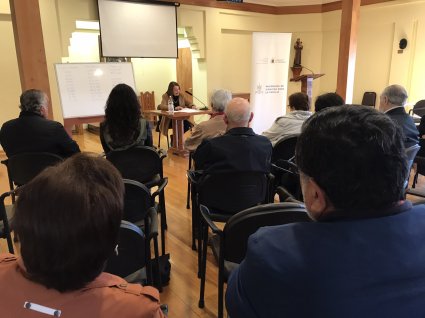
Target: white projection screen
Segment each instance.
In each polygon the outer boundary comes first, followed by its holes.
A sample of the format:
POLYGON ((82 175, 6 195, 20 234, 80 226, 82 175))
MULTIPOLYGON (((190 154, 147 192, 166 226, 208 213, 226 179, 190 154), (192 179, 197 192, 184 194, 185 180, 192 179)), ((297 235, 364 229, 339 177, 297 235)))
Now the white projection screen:
POLYGON ((142 1, 98 0, 102 54, 104 57, 147 57, 170 58, 177 58, 178 54, 176 7, 173 3, 158 2, 158 5, 152 1, 147 1, 150 3, 143 3, 142 1))

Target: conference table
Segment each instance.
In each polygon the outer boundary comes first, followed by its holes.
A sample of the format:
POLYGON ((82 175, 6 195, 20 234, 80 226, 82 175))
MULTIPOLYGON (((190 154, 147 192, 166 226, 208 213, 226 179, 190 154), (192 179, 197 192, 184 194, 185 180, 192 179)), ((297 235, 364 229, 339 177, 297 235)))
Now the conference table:
POLYGON ((148 110, 144 111, 144 114, 151 114, 159 116, 163 116, 172 120, 172 124, 173 136, 172 145, 168 151, 174 154, 179 156, 186 157, 189 155, 189 151, 184 148, 184 126, 183 122, 188 119, 192 116, 197 115, 207 114, 211 114, 213 112, 210 110, 199 110, 184 108, 183 110, 171 112, 158 110, 148 110))

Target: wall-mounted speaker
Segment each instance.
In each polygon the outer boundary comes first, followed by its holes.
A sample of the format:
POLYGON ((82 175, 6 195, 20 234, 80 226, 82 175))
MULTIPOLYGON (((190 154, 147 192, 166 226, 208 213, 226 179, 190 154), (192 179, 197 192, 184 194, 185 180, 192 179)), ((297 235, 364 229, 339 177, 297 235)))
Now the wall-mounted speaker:
POLYGON ((399 44, 399 48, 403 50, 404 49, 407 47, 407 43, 408 43, 407 39, 404 38, 400 40, 399 44))

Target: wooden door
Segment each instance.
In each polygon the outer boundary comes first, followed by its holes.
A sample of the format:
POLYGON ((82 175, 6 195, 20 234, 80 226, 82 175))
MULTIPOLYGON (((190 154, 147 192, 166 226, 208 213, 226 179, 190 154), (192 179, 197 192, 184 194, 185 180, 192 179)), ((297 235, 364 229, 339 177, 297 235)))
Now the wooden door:
POLYGON ((193 102, 192 96, 184 92, 187 90, 192 93, 192 59, 191 52, 190 48, 179 48, 178 51, 179 58, 177 59, 176 68, 177 77, 177 81, 180 85, 181 91, 189 101, 193 102))

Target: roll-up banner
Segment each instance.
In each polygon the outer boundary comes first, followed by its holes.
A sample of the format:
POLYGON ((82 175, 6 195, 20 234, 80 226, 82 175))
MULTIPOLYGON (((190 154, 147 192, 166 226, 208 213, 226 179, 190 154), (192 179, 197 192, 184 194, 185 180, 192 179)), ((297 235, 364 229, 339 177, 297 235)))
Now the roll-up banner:
POLYGON ((286 106, 288 79, 289 61, 292 33, 269 33, 253 32, 252 65, 252 77, 250 101, 254 114, 253 121, 251 125, 255 132, 259 134, 270 127, 276 118, 286 113, 286 106))

